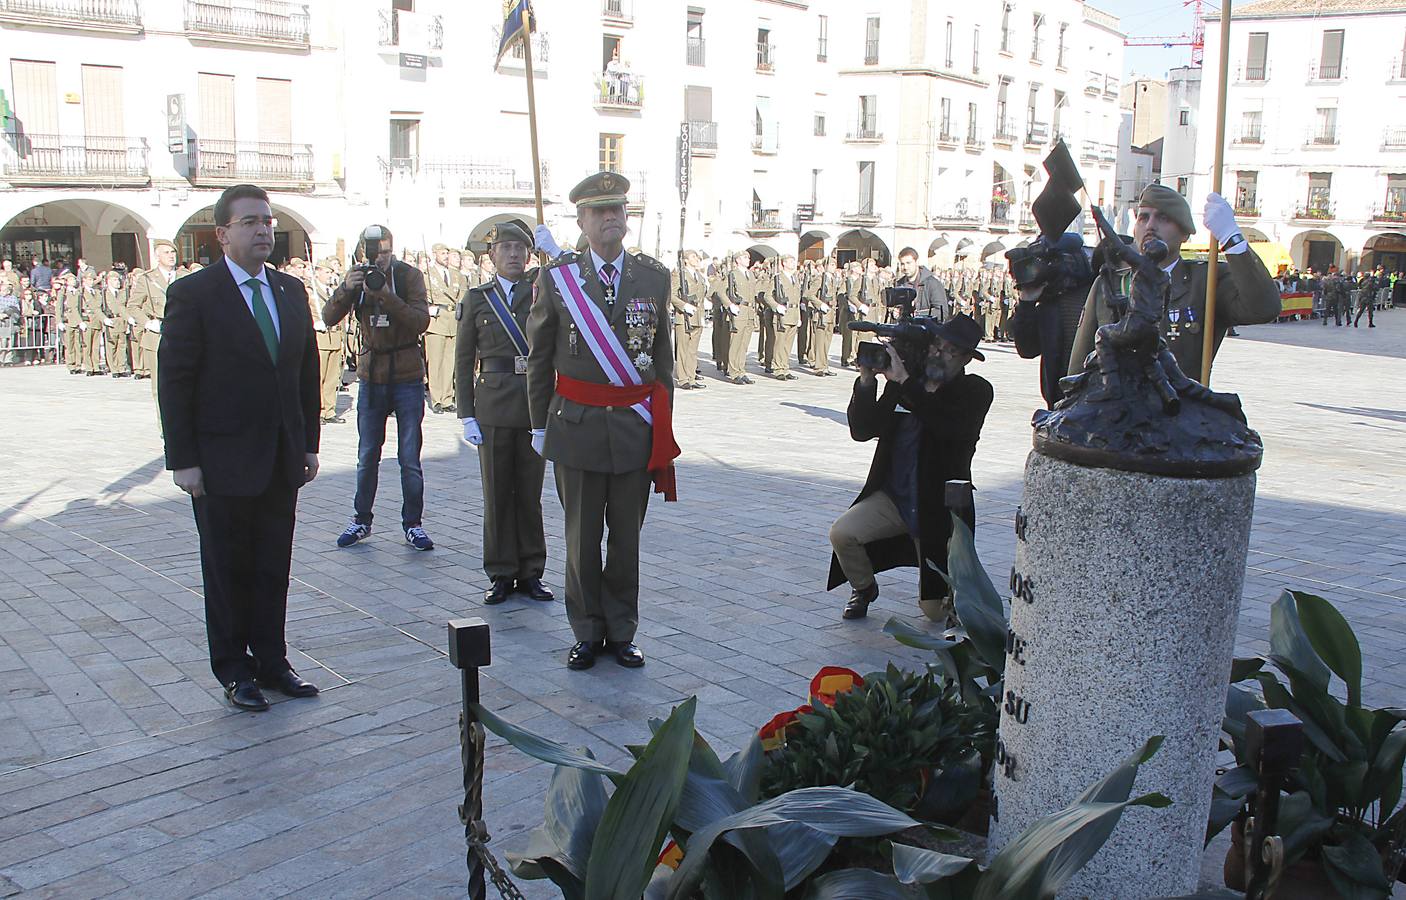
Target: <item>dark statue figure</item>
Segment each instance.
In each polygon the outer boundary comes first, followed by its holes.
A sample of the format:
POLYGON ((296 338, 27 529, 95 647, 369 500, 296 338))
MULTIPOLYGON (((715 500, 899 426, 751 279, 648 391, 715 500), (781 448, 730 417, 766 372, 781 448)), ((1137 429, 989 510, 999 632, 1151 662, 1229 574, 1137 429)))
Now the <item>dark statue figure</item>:
POLYGON ((1169 275, 1162 270, 1168 247, 1153 238, 1141 252, 1121 240, 1096 206, 1093 211, 1102 237, 1103 268, 1094 290, 1105 290, 1117 320, 1100 328, 1082 373, 1061 380, 1064 396, 1052 411, 1040 410, 1034 415, 1035 448, 1043 454, 1080 465, 1185 477, 1228 477, 1257 470, 1264 449, 1258 434, 1247 426, 1238 395, 1212 391, 1183 373, 1161 333, 1170 283, 1169 275))

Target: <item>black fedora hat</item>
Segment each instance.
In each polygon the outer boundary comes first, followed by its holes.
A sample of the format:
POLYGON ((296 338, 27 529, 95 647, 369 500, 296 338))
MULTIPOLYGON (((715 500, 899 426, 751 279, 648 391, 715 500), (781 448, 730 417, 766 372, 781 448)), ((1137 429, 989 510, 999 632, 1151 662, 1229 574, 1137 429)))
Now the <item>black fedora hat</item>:
POLYGON ((924 327, 931 333, 968 352, 978 361, 985 361, 985 357, 977 348, 983 334, 981 326, 969 316, 959 313, 942 322, 928 317, 921 320, 924 327))

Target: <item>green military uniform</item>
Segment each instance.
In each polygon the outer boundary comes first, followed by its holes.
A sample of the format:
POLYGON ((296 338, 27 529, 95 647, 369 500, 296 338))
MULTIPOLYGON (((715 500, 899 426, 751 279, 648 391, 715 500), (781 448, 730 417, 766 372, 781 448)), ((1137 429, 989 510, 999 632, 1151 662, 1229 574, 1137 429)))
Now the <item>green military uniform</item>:
POLYGON ((101 306, 105 329, 107 362, 109 371, 114 377, 125 377, 131 374, 132 369, 129 357, 129 345, 128 324, 126 320, 126 287, 110 288, 104 285, 102 292, 101 306))
POLYGON ((796 337, 797 360, 804 366, 813 367, 814 363, 812 356, 811 339, 813 306, 819 286, 819 274, 808 261, 799 271, 801 288, 800 321, 796 337))
POLYGON ((768 375, 774 373, 773 362, 776 334, 776 325, 771 296, 774 286, 774 276, 754 270, 752 274, 753 295, 752 301, 755 318, 755 328, 758 342, 756 352, 757 361, 768 375))
POLYGON ((736 267, 735 263, 729 263, 729 268, 720 282, 723 289, 722 300, 730 333, 729 340, 727 373, 734 381, 747 378, 746 361, 749 342, 756 325, 756 296, 758 292, 754 278, 748 269, 736 267))
POLYGON ((887 322, 887 310, 883 300, 882 286, 876 270, 866 271, 862 279, 861 302, 870 307, 870 320, 879 323, 887 322))
POLYGON ((85 285, 78 288, 81 319, 80 331, 81 357, 84 371, 90 375, 102 374, 103 366, 103 330, 102 291, 95 285, 85 285))
POLYGON ((149 369, 141 341, 142 331, 137 319, 137 310, 132 294, 136 284, 144 276, 144 270, 134 267, 129 273, 124 286, 121 310, 121 318, 127 323, 130 353, 134 379, 139 380, 149 377, 149 369))
MULTIPOLYGON (((458 304, 465 290, 465 284, 461 273, 450 269, 436 261, 430 265, 425 281, 429 296, 430 324, 424 336, 424 341, 431 406, 436 413, 455 408, 455 342, 458 329, 456 315, 458 304)), ((436 243, 433 248, 436 255, 447 252, 447 246, 436 243)))
MULTIPOLYGON (((597 266, 618 264, 616 260, 596 261, 592 252, 563 255, 540 272, 526 332, 530 347, 527 380, 531 428, 545 430, 544 457, 554 463, 557 490, 564 509, 566 537, 566 606, 569 623, 578 642, 633 642, 638 622, 639 538, 652 482, 647 468, 652 446, 652 428, 632 407, 590 406, 564 399, 555 392, 557 375, 598 384, 611 382, 579 331, 550 273, 572 262, 579 266, 584 296, 604 312, 612 332, 633 359, 643 383, 662 382, 672 391, 673 355, 667 324, 669 277, 667 269, 650 257, 623 252, 614 279, 615 299, 610 303, 597 266), (601 544, 608 526, 607 553, 602 567, 601 544)), ((623 206, 629 182, 616 173, 598 173, 579 184, 569 196, 577 205, 623 206)))
POLYGON ((837 285, 840 280, 839 273, 818 272, 816 293, 809 304, 811 310, 809 347, 812 367, 817 375, 834 375, 829 366, 829 354, 837 312, 837 285))
MULTIPOLYGON (((719 268, 709 280, 708 287, 712 331, 711 335, 712 357, 718 372, 725 377, 729 376, 728 369, 732 328, 732 319, 726 297, 727 293, 726 270, 719 268)), ((731 268, 730 259, 725 266, 731 268)))
MULTIPOLYGON (((863 278, 861 273, 852 269, 841 274, 844 287, 843 325, 856 321, 872 321, 869 314, 870 310, 863 299, 863 278)), ((841 353, 842 365, 853 365, 855 352, 854 346, 860 339, 858 335, 845 326, 842 331, 842 348, 841 353)))
MULTIPOLYGON (((175 278, 174 269, 170 275, 163 273, 158 265, 134 279, 129 295, 128 312, 135 318, 147 372, 151 380, 152 397, 157 397, 158 352, 161 338, 160 325, 165 316, 166 294, 168 287, 175 278)), ((156 246, 161 246, 163 242, 158 241, 156 246)))
MULTIPOLYGON (((490 579, 541 579, 547 557, 541 500, 546 461, 532 449, 525 361, 488 299, 491 291, 505 304, 525 336, 532 307, 534 272, 529 272, 507 289, 499 277, 469 290, 460 308, 456 346, 457 411, 460 419, 476 419, 484 440, 477 450, 483 490, 483 569, 490 579)), ((493 239, 519 240, 530 249, 532 236, 514 226, 498 226, 493 239)))
POLYGON ((51 293, 55 296, 59 319, 63 324, 63 345, 64 357, 70 374, 80 374, 84 372, 81 323, 83 322, 80 292, 55 278, 51 287, 51 293))
POLYGON ((790 373, 790 357, 801 318, 801 293, 800 274, 795 271, 788 272, 783 269, 774 276, 771 290, 763 295, 772 318, 774 331, 772 351, 769 364, 774 375, 780 380, 790 380, 796 377, 790 373))
POLYGON ((345 421, 337 415, 337 397, 345 364, 347 332, 346 319, 329 326, 324 323, 322 313, 335 288, 325 285, 318 276, 320 271, 336 273, 338 267, 335 258, 325 258, 317 263, 308 293, 309 306, 315 328, 319 362, 320 404, 320 415, 322 423, 335 423, 345 421))
POLYGON ((677 387, 688 389, 702 385, 701 380, 696 381, 698 362, 698 349, 705 322, 708 285, 705 277, 699 271, 683 266, 672 274, 670 294, 670 304, 674 321, 675 357, 674 383, 677 387))

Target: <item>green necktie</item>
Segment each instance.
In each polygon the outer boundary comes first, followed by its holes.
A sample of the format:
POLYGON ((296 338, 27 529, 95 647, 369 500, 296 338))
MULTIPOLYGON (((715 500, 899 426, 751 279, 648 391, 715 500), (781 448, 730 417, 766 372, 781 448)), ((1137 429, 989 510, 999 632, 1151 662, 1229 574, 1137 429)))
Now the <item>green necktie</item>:
POLYGON ((271 358, 276 361, 278 348, 278 338, 272 317, 263 299, 260 281, 256 278, 250 278, 244 283, 252 289, 252 304, 254 318, 264 339, 267 350, 271 358))

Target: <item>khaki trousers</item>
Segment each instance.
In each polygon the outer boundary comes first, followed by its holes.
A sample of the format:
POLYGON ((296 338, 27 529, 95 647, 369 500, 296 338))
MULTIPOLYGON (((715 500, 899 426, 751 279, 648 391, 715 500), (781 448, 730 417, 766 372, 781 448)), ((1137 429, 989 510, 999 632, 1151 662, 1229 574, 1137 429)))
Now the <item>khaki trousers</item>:
POLYGON ((113 373, 131 374, 131 367, 129 361, 129 343, 125 322, 120 322, 106 329, 107 345, 107 358, 109 371, 113 373))
POLYGON ((566 540, 565 603, 568 620, 577 641, 633 641, 638 623, 639 567, 639 539, 651 488, 651 479, 646 469, 617 474, 582 470, 557 463, 554 468, 557 491, 564 510, 566 540), (605 563, 602 567, 601 542, 606 541, 605 563))
POLYGON ((335 418, 337 411, 337 396, 344 364, 344 349, 338 348, 333 350, 319 349, 320 383, 320 414, 323 419, 335 418))
POLYGON ((866 543, 907 534, 908 530, 895 504, 883 490, 879 490, 852 506, 831 525, 829 538, 839 564, 847 579, 855 589, 866 590, 875 583, 875 573, 865 549, 866 543))
POLYGON ((816 327, 811 332, 809 348, 814 369, 821 372, 829 370, 829 352, 833 335, 831 328, 827 327, 816 327))
POLYGON ((729 342, 728 363, 728 375, 734 378, 747 375, 746 362, 748 347, 754 326, 752 322, 748 320, 739 324, 737 331, 731 333, 729 342))
POLYGON ((729 361, 731 332, 726 315, 720 306, 716 306, 711 326, 712 358, 719 371, 726 375, 729 361))
POLYGON ((789 373, 791 352, 797 335, 797 327, 778 324, 775 329, 770 365, 774 373, 789 373))
POLYGON ((674 382, 676 386, 690 384, 697 378, 698 362, 698 350, 701 337, 701 329, 690 330, 684 323, 675 324, 675 361, 674 382))
POLYGON ((425 333, 424 340, 431 406, 453 408, 455 404, 455 350, 456 336, 425 333))
POLYGON ((85 372, 98 372, 102 370, 102 353, 103 333, 101 327, 95 327, 90 324, 86 331, 80 331, 80 338, 82 367, 85 372))

